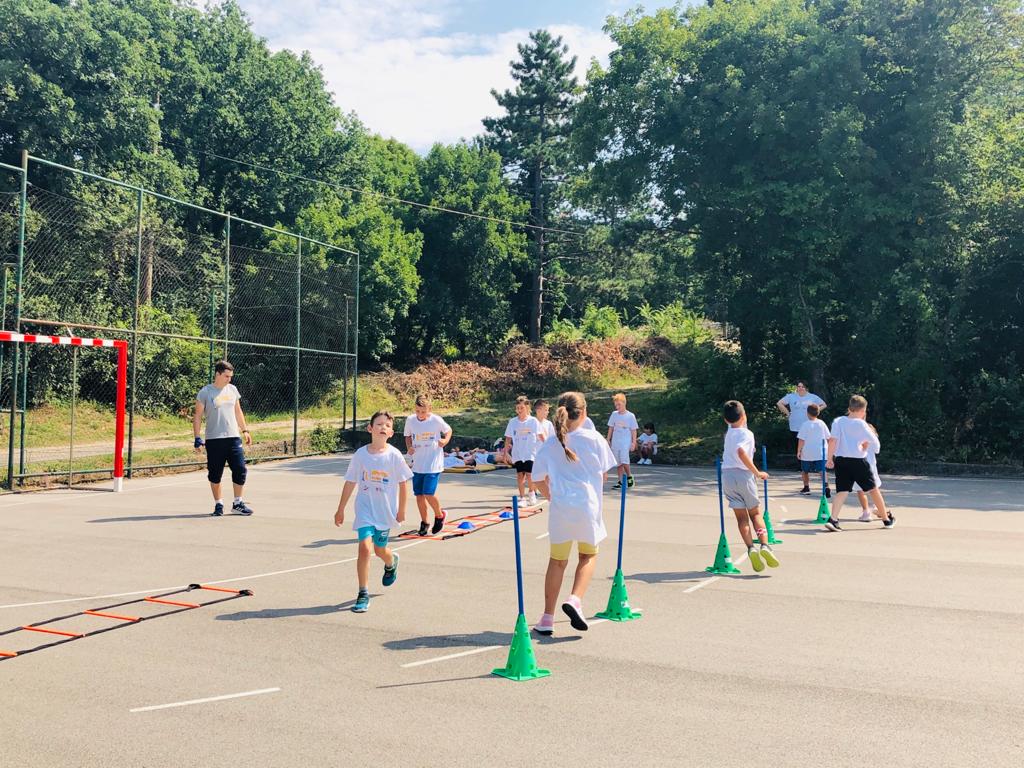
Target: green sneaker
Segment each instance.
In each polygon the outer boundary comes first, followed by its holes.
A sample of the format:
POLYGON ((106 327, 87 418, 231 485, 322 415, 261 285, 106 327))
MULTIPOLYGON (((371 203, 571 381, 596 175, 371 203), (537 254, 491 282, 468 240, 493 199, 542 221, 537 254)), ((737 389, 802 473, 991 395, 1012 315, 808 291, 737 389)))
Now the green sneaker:
POLYGON ((630 475, 627 478, 627 487, 630 488, 634 487, 635 482, 633 477, 634 476, 630 475))
POLYGON ((383 586, 386 587, 391 586, 395 581, 397 577, 397 573, 399 562, 399 557, 397 553, 393 553, 393 563, 391 567, 385 566, 382 581, 383 586))
POLYGON ((355 602, 351 609, 353 612, 362 613, 367 611, 370 601, 368 591, 360 590, 358 594, 355 602))
POLYGON ((760 556, 770 568, 776 568, 779 566, 779 562, 770 546, 766 545, 761 545, 760 550, 760 556))
POLYGON ((765 568, 765 564, 762 558, 762 553, 755 547, 748 548, 748 557, 755 572, 761 573, 765 568))

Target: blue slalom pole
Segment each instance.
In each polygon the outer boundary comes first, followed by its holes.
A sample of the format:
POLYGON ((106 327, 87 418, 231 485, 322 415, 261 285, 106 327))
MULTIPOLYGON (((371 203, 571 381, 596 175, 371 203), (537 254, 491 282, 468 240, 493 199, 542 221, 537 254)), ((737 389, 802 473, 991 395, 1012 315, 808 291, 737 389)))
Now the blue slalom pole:
POLYGON ((626 503, 627 486, 624 482, 621 487, 620 518, 620 524, 618 542, 617 565, 617 570, 621 572, 622 562, 622 557, 624 534, 624 523, 626 503))
POLYGON ((721 458, 716 459, 716 465, 720 514, 720 532, 723 537, 725 536, 724 511, 724 502, 722 478, 722 473, 721 458))
POLYGON ((513 511, 514 533, 517 577, 518 607, 520 615, 525 615, 524 607, 523 580, 521 556, 520 531, 519 522, 518 497, 514 495, 512 501, 513 511))
MULTIPOLYGON (((764 492, 764 511, 767 516, 768 513, 769 504, 768 489, 768 481, 766 477, 763 482, 764 492)), ((762 445, 762 471, 767 472, 767 449, 765 445, 762 445)))
POLYGON ((822 439, 822 495, 825 496, 827 485, 827 456, 826 441, 822 439))

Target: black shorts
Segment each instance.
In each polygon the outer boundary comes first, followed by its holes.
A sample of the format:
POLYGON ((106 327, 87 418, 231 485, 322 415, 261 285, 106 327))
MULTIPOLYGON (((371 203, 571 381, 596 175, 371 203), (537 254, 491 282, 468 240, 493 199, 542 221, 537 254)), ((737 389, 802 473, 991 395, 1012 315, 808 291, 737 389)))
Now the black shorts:
POLYGON ((232 482, 238 485, 245 485, 247 471, 243 447, 241 438, 218 438, 207 440, 205 444, 207 457, 208 481, 215 484, 221 482, 225 463, 231 468, 232 482))
POLYGON ((875 488, 875 481, 869 464, 866 458, 842 457, 836 456, 834 460, 835 470, 835 484, 837 492, 851 492, 855 483, 865 492, 875 488))
POLYGON ((526 461, 519 461, 512 463, 517 473, 524 473, 531 474, 533 469, 534 460, 530 460, 526 461))

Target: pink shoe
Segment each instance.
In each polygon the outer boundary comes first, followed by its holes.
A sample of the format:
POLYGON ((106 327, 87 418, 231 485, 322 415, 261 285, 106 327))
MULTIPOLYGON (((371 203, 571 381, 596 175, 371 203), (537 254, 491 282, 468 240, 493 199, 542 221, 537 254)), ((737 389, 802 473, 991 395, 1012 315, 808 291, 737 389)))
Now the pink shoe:
POLYGON ((538 634, 546 636, 552 635, 554 630, 553 621, 554 618, 552 614, 544 613, 533 628, 538 634))
POLYGON ((578 631, 587 631, 589 626, 585 618, 580 599, 574 595, 570 595, 562 606, 563 612, 569 617, 571 626, 578 631))

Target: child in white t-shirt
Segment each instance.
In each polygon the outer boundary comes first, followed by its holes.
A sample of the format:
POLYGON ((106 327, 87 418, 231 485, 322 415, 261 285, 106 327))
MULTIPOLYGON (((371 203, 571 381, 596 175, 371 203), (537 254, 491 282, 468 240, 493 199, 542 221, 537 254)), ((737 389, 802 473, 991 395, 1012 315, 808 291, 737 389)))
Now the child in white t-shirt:
POLYGON ((644 424, 642 433, 638 435, 637 441, 640 457, 638 463, 642 465, 651 465, 653 456, 657 455, 658 441, 658 436, 655 431, 655 426, 651 421, 644 424))
POLYGON ((753 433, 748 429, 744 405, 738 401, 733 400, 725 403, 723 410, 723 417, 729 427, 725 437, 721 468, 723 494, 735 514, 740 534, 747 548, 748 557, 754 570, 758 572, 763 571, 766 564, 770 567, 778 567, 779 562, 767 539, 767 531, 760 508, 760 500, 755 479, 768 479, 768 473, 758 470, 753 461, 756 447, 753 433), (758 540, 756 548, 750 528, 753 528, 758 540))
POLYGON ((388 587, 396 581, 399 557, 388 545, 390 528, 404 521, 412 471, 406 464, 402 453, 387 443, 394 433, 392 416, 387 411, 379 411, 372 416, 368 428, 372 436, 370 445, 359 448, 351 459, 346 473, 344 486, 334 519, 335 526, 341 526, 345 520, 345 509, 353 493, 357 490, 353 528, 357 533, 359 542, 357 563, 358 593, 352 608, 354 612, 365 612, 369 605, 368 583, 370 555, 374 552, 384 563, 383 586, 388 587))
POLYGON ((539 436, 542 441, 555 438, 554 426, 548 418, 550 407, 548 402, 544 399, 537 399, 533 404, 534 415, 540 426, 539 436))
MULTIPOLYGON (((797 457, 800 462, 803 484, 800 493, 806 495, 810 494, 809 481, 809 474, 813 472, 820 475, 824 468, 823 463, 825 459, 822 448, 831 435, 827 425, 819 418, 820 408, 815 404, 811 403, 806 406, 807 420, 802 424, 797 433, 797 457)), ((826 497, 830 497, 830 490, 826 482, 824 492, 826 497)))
POLYGON ((606 441, 596 431, 581 428, 586 412, 586 401, 581 393, 567 392, 560 396, 554 418, 555 439, 546 441, 538 451, 534 465, 534 477, 543 495, 550 499, 549 524, 550 557, 545 578, 545 610, 533 630, 543 635, 551 635, 554 629, 553 615, 574 541, 578 549, 578 561, 571 593, 562 606, 574 629, 585 632, 588 628, 582 602, 594 571, 599 543, 607 536, 602 515, 603 485, 607 472, 618 464, 606 441))
POLYGON ((882 519, 883 526, 887 529, 894 527, 896 519, 887 508, 868 461, 869 451, 880 448, 877 436, 868 426, 865 420, 867 409, 867 400, 858 394, 850 397, 847 416, 838 417, 833 423, 828 446, 828 467, 835 469, 836 492, 832 500, 832 515, 825 524, 826 531, 841 531, 840 514, 848 494, 857 486, 867 492, 876 507, 875 514, 882 519))
POLYGON ((515 403, 516 415, 508 423, 505 434, 505 453, 516 470, 518 490, 520 503, 527 507, 536 506, 538 502, 532 476, 533 464, 538 447, 542 440, 540 436, 541 426, 537 419, 530 414, 530 400, 524 396, 519 396, 515 403))
POLYGON ((415 412, 406 418, 404 432, 407 454, 413 458, 413 492, 421 520, 418 535, 426 536, 428 532, 435 535, 443 528, 446 515, 437 496, 439 481, 445 467, 444 448, 452 438, 452 429, 441 417, 433 413, 431 399, 427 394, 420 394, 415 401, 415 412), (428 506, 433 512, 433 525, 428 525, 428 506))
POLYGON ((617 473, 618 483, 612 487, 619 490, 624 475, 628 487, 634 487, 634 479, 630 470, 630 453, 637 449, 637 441, 638 423, 634 414, 626 409, 626 396, 622 392, 613 395, 614 410, 608 420, 607 440, 618 463, 617 473))
MULTIPOLYGON (((869 444, 866 458, 871 469, 872 477, 875 482, 875 487, 881 491, 882 485, 878 472, 877 465, 877 455, 880 451, 880 444, 877 431, 875 427, 867 422, 868 427, 875 436, 875 441, 869 444)), ((861 522, 870 522, 873 518, 872 510, 869 506, 869 502, 867 493, 863 491, 859 485, 855 483, 854 490, 857 494, 862 511, 858 521, 861 522)))

